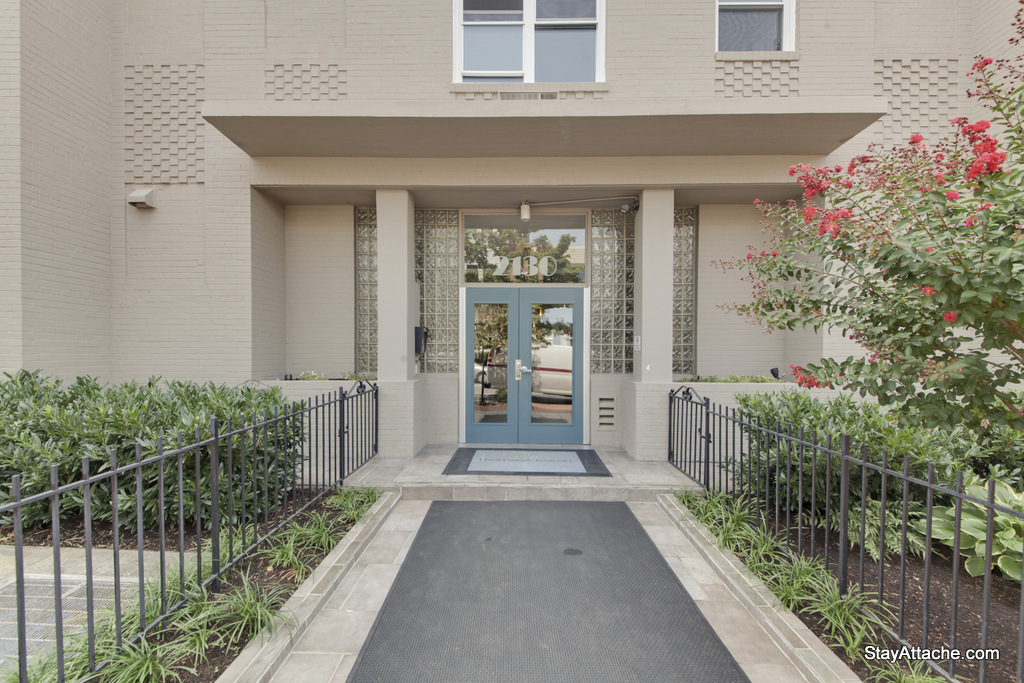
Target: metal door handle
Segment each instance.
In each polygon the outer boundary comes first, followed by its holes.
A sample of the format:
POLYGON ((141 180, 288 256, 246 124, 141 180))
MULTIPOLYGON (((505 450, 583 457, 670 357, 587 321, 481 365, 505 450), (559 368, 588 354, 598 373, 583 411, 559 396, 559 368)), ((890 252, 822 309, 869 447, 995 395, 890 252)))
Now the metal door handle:
POLYGON ((515 361, 515 379, 518 381, 522 379, 522 374, 532 372, 532 368, 528 367, 524 367, 520 358, 515 361))

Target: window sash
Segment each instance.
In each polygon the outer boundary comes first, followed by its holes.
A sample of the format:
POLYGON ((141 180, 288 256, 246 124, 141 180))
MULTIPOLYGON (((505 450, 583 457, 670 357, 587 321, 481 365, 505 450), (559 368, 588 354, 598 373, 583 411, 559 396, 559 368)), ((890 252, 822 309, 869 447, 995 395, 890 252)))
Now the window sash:
MULTIPOLYGON (((467 19, 465 15, 483 15, 482 10, 464 10, 464 0, 454 0, 455 17, 455 61, 454 82, 479 82, 487 79, 504 80, 519 78, 526 83, 537 83, 535 66, 536 48, 536 35, 538 30, 574 29, 591 28, 595 31, 595 50, 594 78, 591 82, 604 82, 604 26, 605 0, 595 0, 595 17, 567 18, 537 18, 536 13, 536 0, 524 0, 522 18, 510 19, 485 20, 467 19), (466 68, 466 28, 481 26, 523 26, 522 70, 484 71, 466 68)), ((512 15, 514 11, 502 11, 501 14, 512 15)))
POLYGON ((721 36, 721 20, 722 10, 733 11, 741 10, 762 11, 776 10, 780 12, 779 33, 779 43, 777 49, 763 51, 793 51, 795 47, 795 0, 717 0, 716 9, 715 45, 716 51, 722 51, 720 40, 721 36))

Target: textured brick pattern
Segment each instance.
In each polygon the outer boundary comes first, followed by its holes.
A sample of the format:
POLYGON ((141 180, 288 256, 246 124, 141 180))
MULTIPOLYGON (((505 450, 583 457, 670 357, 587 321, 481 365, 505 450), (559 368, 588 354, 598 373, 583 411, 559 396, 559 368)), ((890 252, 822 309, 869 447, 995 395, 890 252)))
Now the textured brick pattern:
POLYGON ((129 66, 125 68, 125 141, 127 182, 142 184, 166 183, 170 184, 203 183, 204 148, 203 143, 204 124, 200 115, 201 104, 204 99, 203 65, 153 65, 129 66))
POLYGON ((677 378, 681 376, 691 376, 696 374, 695 350, 696 346, 696 282, 697 210, 693 208, 676 208, 674 213, 673 258, 673 376, 677 378))
POLYGON ((429 330, 429 340, 423 357, 421 371, 428 373, 458 373, 459 273, 459 210, 443 210, 416 210, 414 215, 415 239, 415 275, 420 293, 420 320, 429 330))
POLYGON ((756 61, 732 61, 716 63, 715 96, 720 97, 749 97, 794 96, 799 94, 799 66, 795 61, 779 60, 758 60, 756 61))
POLYGON ((593 210, 591 221, 591 373, 629 374, 633 371, 635 240, 634 213, 624 214, 618 210, 593 210))
POLYGON ((266 98, 279 101, 288 100, 337 100, 346 98, 346 71, 339 69, 339 64, 290 64, 292 65, 276 64, 273 68, 266 70, 266 98))
POLYGON ((958 59, 884 59, 875 61, 876 92, 890 101, 891 113, 882 120, 881 142, 886 145, 898 144, 906 141, 912 134, 919 133, 930 139, 944 136, 951 131, 950 122, 957 110, 960 88, 958 59))

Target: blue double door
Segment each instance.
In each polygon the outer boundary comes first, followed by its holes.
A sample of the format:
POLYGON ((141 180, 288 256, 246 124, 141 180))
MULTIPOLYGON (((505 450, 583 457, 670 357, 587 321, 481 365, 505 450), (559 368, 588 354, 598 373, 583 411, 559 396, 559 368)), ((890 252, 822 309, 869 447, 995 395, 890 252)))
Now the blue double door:
POLYGON ((582 288, 503 287, 499 288, 467 288, 466 343, 466 441, 470 443, 579 444, 583 442, 583 333, 585 326, 582 288))

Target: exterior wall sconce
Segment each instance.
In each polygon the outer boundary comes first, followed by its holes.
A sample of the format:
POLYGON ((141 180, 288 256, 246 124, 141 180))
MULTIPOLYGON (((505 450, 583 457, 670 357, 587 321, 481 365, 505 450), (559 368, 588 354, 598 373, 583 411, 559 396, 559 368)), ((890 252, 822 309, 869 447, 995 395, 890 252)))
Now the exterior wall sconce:
POLYGON ((531 219, 531 208, 529 203, 525 201, 521 203, 520 211, 521 221, 525 222, 529 222, 531 219))
POLYGON ((155 208, 155 189, 135 189, 129 195, 127 201, 129 205, 139 209, 151 209, 155 208))

